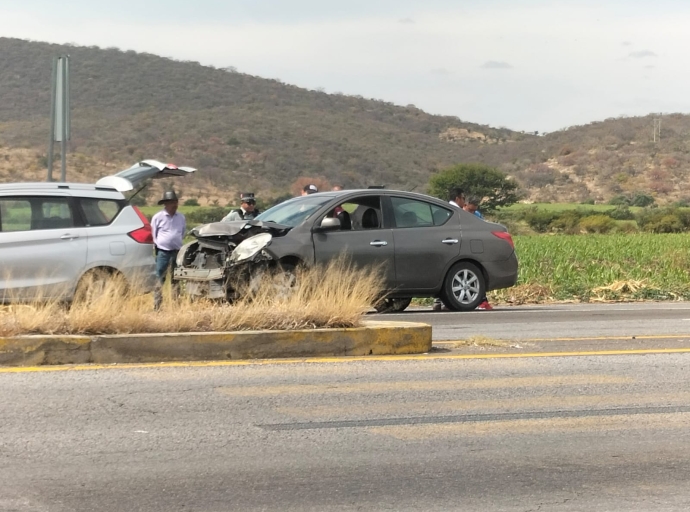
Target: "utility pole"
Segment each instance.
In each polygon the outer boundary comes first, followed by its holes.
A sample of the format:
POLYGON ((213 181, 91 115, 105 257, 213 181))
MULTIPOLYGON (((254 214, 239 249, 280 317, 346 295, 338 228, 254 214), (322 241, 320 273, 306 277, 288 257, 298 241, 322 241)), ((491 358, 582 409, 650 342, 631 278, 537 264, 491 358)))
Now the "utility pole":
POLYGON ((661 118, 654 118, 653 139, 655 143, 660 141, 661 129, 661 118))
POLYGON ((48 160, 47 181, 53 181, 52 175, 54 151, 54 142, 61 142, 61 182, 66 181, 66 164, 67 142, 71 137, 71 133, 69 82, 69 55, 64 55, 55 58, 53 62, 52 80, 51 87, 51 107, 50 136, 48 156, 48 160))

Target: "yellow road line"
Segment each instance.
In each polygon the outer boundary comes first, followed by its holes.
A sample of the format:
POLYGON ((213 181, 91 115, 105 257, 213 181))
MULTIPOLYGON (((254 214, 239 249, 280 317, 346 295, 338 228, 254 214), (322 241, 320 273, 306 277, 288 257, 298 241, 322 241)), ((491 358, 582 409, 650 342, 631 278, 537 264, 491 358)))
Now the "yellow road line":
MULTIPOLYGON (((624 340, 629 340, 633 339, 638 340, 653 340, 676 339, 690 339, 690 334, 686 334, 684 335, 664 335, 620 336, 598 337, 570 337, 548 338, 537 338, 515 339, 508 340, 504 339, 500 339, 496 340, 510 343, 535 342, 564 341, 601 341, 624 340)), ((432 345, 454 344, 463 343, 467 340, 443 340, 439 341, 434 341, 432 345)))
POLYGON ((84 371, 106 369, 141 369, 202 367, 200 368, 215 367, 269 365, 313 363, 389 362, 408 361, 443 360, 507 359, 558 357, 634 355, 671 354, 690 353, 690 348, 672 348, 670 349, 646 349, 562 352, 478 354, 431 354, 388 356, 332 357, 296 359, 279 359, 216 361, 149 363, 106 365, 95 364, 91 365, 19 367, 0 367, 0 374, 7 373, 64 372, 71 371, 84 371))
POLYGON ((314 384, 278 385, 268 386, 237 386, 216 388, 216 391, 233 397, 290 395, 325 394, 348 394, 386 392, 430 391, 442 391, 484 389, 510 389, 546 387, 559 387, 593 385, 613 385, 634 383, 633 379, 626 377, 590 374, 572 375, 484 378, 477 380, 442 380, 420 381, 410 380, 398 381, 348 383, 340 383, 336 385, 314 384))

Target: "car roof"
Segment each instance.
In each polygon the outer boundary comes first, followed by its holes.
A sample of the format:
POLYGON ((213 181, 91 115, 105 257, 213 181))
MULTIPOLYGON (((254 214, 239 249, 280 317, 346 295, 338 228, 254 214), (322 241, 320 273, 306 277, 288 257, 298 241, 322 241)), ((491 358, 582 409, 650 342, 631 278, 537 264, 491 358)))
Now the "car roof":
POLYGON ((82 195, 88 197, 106 197, 116 199, 122 199, 125 197, 114 188, 107 186, 101 186, 92 184, 57 182, 22 182, 20 183, 0 183, 0 193, 20 193, 25 194, 30 193, 47 194, 55 192, 66 193, 64 192, 73 193, 70 195, 82 195))
POLYGON ((330 197, 334 198, 343 196, 356 195, 388 195, 405 196, 422 200, 433 200, 433 201, 445 203, 446 202, 438 198, 417 192, 407 191, 392 189, 366 188, 368 189, 348 189, 337 191, 329 191, 311 194, 306 196, 298 196, 292 199, 303 199, 307 197, 319 196, 324 197, 330 197))

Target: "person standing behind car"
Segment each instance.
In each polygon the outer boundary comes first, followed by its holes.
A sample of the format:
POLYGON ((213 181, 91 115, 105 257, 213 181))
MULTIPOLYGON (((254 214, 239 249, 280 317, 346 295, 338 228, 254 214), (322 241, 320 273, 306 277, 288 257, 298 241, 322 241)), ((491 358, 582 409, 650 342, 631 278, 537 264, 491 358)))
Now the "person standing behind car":
MULTIPOLYGON (((471 213, 484 221, 484 217, 478 209, 479 202, 480 202, 479 198, 471 197, 467 199, 465 206, 462 208, 467 212, 471 213)), ((485 293, 481 301, 477 308, 477 309, 482 310, 492 310, 493 306, 489 302, 485 293)))
POLYGON ((474 197, 470 197, 466 202, 463 208, 466 211, 473 214, 483 220, 484 220, 484 217, 478 209, 479 199, 474 197))
MULTIPOLYGON (((186 220, 183 214, 177 211, 179 203, 176 193, 171 190, 165 192, 163 198, 157 203, 164 206, 163 210, 157 213, 152 217, 151 224, 153 240, 156 254, 156 271, 158 283, 154 293, 154 309, 160 309, 162 302, 162 287, 165 282, 169 268, 173 274, 175 268, 177 255, 183 243, 183 239, 186 231, 186 220)), ((174 292, 178 293, 178 288, 173 281, 174 292)))
POLYGON ((252 220, 261 213, 256 206, 256 199, 253 193, 241 193, 241 207, 232 211, 221 220, 225 222, 241 220, 252 220))
POLYGON ((449 201, 450 204, 456 207, 461 208, 465 207, 465 195, 462 189, 456 188, 451 191, 449 201))
POLYGON ((303 189, 301 193, 301 196, 309 195, 318 192, 318 188, 313 184, 307 184, 303 189))

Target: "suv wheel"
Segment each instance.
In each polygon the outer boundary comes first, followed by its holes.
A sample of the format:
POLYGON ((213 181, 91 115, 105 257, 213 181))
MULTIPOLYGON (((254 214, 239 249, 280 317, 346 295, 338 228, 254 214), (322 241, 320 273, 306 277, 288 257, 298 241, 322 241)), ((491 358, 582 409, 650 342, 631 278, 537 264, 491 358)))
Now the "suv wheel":
POLYGON ((446 276, 441 293, 441 298, 444 304, 450 309, 457 311, 473 311, 479 304, 485 295, 486 287, 484 277, 482 273, 475 264, 468 262, 459 262, 452 267, 446 276))

